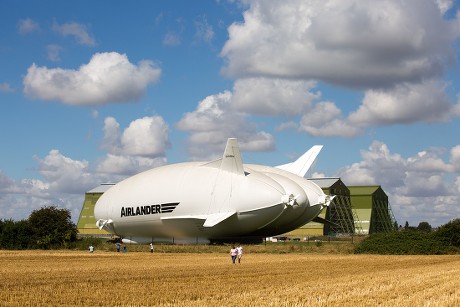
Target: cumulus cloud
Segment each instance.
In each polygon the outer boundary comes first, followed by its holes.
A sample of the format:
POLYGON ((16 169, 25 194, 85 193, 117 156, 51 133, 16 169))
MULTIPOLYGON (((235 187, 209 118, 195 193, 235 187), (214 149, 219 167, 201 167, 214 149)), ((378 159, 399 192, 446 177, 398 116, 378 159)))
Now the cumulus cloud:
POLYGON ((44 157, 35 157, 41 179, 30 179, 14 180, 0 170, 0 219, 7 218, 21 219, 27 217, 31 211, 51 204, 71 210, 74 221, 78 217, 84 197, 84 193, 104 182, 116 182, 141 171, 166 164, 165 150, 169 145, 167 133, 167 126, 161 117, 153 116, 134 120, 120 135, 119 125, 114 118, 109 117, 105 121, 104 131, 105 139, 105 147, 108 151, 106 157, 92 163, 84 160, 75 160, 63 154, 58 149, 53 149, 44 157))
POLYGON ((405 83, 398 85, 394 88, 386 90, 369 90, 365 92, 363 103, 358 110, 350 114, 349 120, 353 124, 367 126, 377 124, 377 125, 410 123, 420 121, 440 121, 447 120, 450 115, 450 111, 453 107, 444 91, 444 87, 439 81, 431 80, 416 84, 411 84, 405 83))
POLYGON ((453 0, 436 0, 436 2, 442 14, 444 14, 453 7, 453 0))
POLYGON ((199 19, 195 20, 195 31, 196 29, 195 36, 195 40, 197 41, 201 41, 207 43, 211 43, 215 33, 214 32, 213 28, 207 21, 207 20, 206 16, 201 16, 199 19))
POLYGON ((56 32, 65 37, 72 36, 76 39, 79 44, 84 45, 91 46, 95 46, 96 43, 94 38, 88 33, 88 26, 74 22, 65 23, 63 24, 58 24, 55 20, 52 26, 52 30, 56 32))
POLYGON ((351 137, 358 135, 362 130, 354 126, 344 119, 341 111, 333 102, 325 101, 316 104, 313 109, 310 110, 302 116, 299 129, 300 131, 304 131, 314 136, 319 136, 328 137, 332 136, 351 137))
POLYGON ((177 129, 187 131, 191 134, 189 141, 189 150, 192 156, 196 159, 204 159, 213 158, 222 153, 226 143, 226 139, 230 137, 237 137, 241 150, 256 151, 270 150, 274 148, 274 140, 272 135, 263 131, 258 132, 255 125, 248 123, 248 116, 244 113, 236 111, 232 109, 232 93, 227 91, 214 95, 208 96, 199 103, 195 111, 186 113, 176 125, 177 129))
POLYGON ((54 205, 71 210, 72 216, 76 219, 83 203, 84 193, 102 182, 106 182, 106 177, 92 173, 88 162, 75 160, 65 156, 57 150, 53 148, 44 158, 34 157, 38 164, 38 170, 43 179, 29 179, 15 180, 0 171, 0 219, 22 219, 27 217, 31 212, 44 206, 54 205))
MULTIPOLYGON (((107 154, 104 160, 99 163, 96 170, 100 173, 115 175, 122 175, 124 176, 133 175, 142 171, 161 166, 167 164, 167 160, 166 157, 161 157, 151 158, 134 156, 107 154)), ((110 176, 114 178, 119 178, 117 177, 110 176)))
POLYGON ((137 119, 130 123, 129 128, 128 126, 120 136, 118 122, 112 117, 107 117, 104 122, 104 146, 108 151, 110 153, 128 155, 134 155, 152 157, 164 155, 169 145, 168 136, 168 126, 161 116, 151 116, 137 119))
POLYGON ((447 162, 443 158, 447 150, 438 148, 432 148, 416 153, 413 157, 403 158, 400 154, 391 153, 387 145, 382 142, 374 141, 368 151, 361 151, 362 161, 353 164, 342 169, 337 173, 347 185, 372 185, 379 184, 388 195, 394 212, 397 218, 402 219, 401 223, 406 220, 416 223, 423 221, 428 221, 435 225, 446 223, 452 216, 460 216, 460 191, 458 187, 458 176, 459 170, 458 166, 460 153, 459 144, 450 150, 450 157, 447 162), (414 217, 422 220, 413 220, 414 217))
POLYGON ((63 48, 60 46, 55 44, 51 44, 47 46, 47 49, 48 59, 54 62, 57 62, 61 60, 60 58, 60 54, 63 48))
POLYGON ((312 81, 274 79, 262 78, 249 78, 245 79, 239 79, 235 81, 232 100, 232 107, 236 110, 248 113, 271 116, 279 115, 294 116, 302 113, 306 110, 310 108, 313 100, 318 98, 320 94, 311 92, 316 85, 316 83, 312 81))
POLYGON ((52 149, 45 158, 42 159, 36 158, 39 164, 39 173, 42 175, 46 182, 49 182, 47 189, 53 192, 57 192, 73 194, 81 193, 83 187, 89 189, 95 185, 95 183, 88 169, 89 165, 88 161, 80 161, 74 160, 61 154, 58 149, 52 149))
POLYGON ((45 67, 38 67, 34 64, 29 67, 26 75, 23 81, 24 89, 24 93, 28 96, 50 101, 61 101, 66 104, 77 105, 94 105, 115 102, 127 102, 140 99, 143 95, 148 85, 155 82, 160 78, 161 70, 151 61, 143 60, 137 66, 129 62, 128 58, 125 54, 121 54, 114 52, 109 53, 95 53, 88 64, 83 65, 77 70, 69 70, 58 68, 53 69, 45 67))
POLYGON ((313 136, 334 137, 353 137, 363 133, 368 127, 421 122, 432 122, 447 121, 460 114, 460 103, 453 105, 446 94, 449 82, 442 79, 447 66, 455 62, 455 45, 460 35, 460 15, 448 17, 446 13, 454 6, 451 0, 411 0, 407 1, 385 0, 374 3, 355 0, 305 1, 290 0, 277 1, 247 0, 242 22, 235 22, 228 28, 229 38, 220 52, 225 61, 222 73, 235 79, 232 103, 233 110, 264 116, 301 116, 300 122, 295 124, 292 119, 278 128, 294 127, 313 136), (346 114, 341 113, 345 101, 322 101, 319 89, 324 84, 338 85, 363 92, 363 99, 359 108, 346 114))
POLYGON ((26 34, 34 32, 39 30, 40 28, 39 24, 31 19, 29 18, 25 18, 27 19, 21 19, 18 24, 18 30, 20 34, 26 34))
POLYGON ((459 18, 452 20, 445 20, 437 4, 431 0, 392 1, 364 2, 356 0, 352 1, 270 1, 255 0, 247 1, 249 7, 244 13, 244 22, 234 23, 228 28, 229 37, 220 54, 228 61, 222 72, 236 78, 256 76, 321 80, 325 82, 361 88, 389 87, 402 82, 417 82, 439 76, 443 70, 444 65, 454 59, 452 44, 460 35, 458 30, 459 18))
POLYGON ((170 146, 168 134, 169 130, 168 126, 160 116, 152 116, 133 120, 124 131, 120 134, 120 126, 114 117, 107 117, 104 122, 104 138, 102 146, 106 149, 108 153, 105 159, 97 165, 97 170, 102 173, 119 174, 133 174, 148 169, 166 164, 165 151, 170 146))

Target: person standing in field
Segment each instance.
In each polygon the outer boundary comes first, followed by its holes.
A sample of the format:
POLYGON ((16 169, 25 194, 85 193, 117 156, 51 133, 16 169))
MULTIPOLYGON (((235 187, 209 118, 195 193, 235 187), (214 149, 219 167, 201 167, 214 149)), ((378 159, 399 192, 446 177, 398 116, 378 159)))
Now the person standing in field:
POLYGON ((234 265, 237 257, 238 252, 236 248, 234 247, 236 246, 232 246, 231 251, 230 249, 230 254, 232 261, 232 262, 234 265))
POLYGON ((116 251, 119 252, 120 252, 121 245, 118 241, 116 244, 116 251))
POLYGON ((154 247, 153 243, 150 243, 150 252, 153 253, 154 251, 154 247))
POLYGON ((237 253, 238 263, 241 264, 241 260, 243 253, 243 249, 240 243, 237 248, 235 249, 237 249, 237 253))
POLYGON ((92 253, 93 253, 94 249, 94 248, 91 244, 89 247, 89 252, 92 253))

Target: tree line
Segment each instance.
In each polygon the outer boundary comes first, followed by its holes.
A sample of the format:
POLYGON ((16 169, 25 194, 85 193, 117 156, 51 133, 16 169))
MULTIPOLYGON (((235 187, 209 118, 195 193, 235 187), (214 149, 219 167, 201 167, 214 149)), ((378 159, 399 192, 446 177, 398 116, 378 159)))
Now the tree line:
POLYGON ((69 209, 60 209, 54 206, 47 206, 37 210, 34 210, 26 220, 15 221, 11 219, 5 220, 0 220, 0 249, 40 249, 63 248, 67 248, 69 244, 77 240, 77 227, 71 220, 71 214, 69 209))

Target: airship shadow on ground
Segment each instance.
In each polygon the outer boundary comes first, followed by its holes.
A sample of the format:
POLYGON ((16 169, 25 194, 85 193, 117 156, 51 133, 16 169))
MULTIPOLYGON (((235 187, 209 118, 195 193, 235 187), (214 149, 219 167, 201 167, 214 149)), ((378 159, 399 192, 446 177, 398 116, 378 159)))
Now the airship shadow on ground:
POLYGON ((318 185, 304 178, 304 176, 315 160, 323 146, 316 145, 294 162, 274 167, 251 164, 243 164, 237 140, 231 137, 227 142, 222 158, 208 162, 187 162, 163 166, 140 173, 124 180, 107 190, 96 203, 94 211, 97 227, 120 237, 127 243, 171 242, 178 243, 206 243, 224 241, 245 241, 289 232, 317 218, 321 211, 331 203, 333 196, 326 195, 318 185))

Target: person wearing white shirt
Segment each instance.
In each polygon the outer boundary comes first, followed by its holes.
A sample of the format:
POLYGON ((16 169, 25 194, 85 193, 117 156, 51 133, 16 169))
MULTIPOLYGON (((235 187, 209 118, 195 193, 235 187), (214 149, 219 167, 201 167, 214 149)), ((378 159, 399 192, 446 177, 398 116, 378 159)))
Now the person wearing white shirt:
POLYGON ((232 261, 232 262, 234 265, 237 257, 238 252, 236 248, 234 247, 236 246, 232 246, 231 251, 230 249, 230 254, 232 261))
POLYGON ((239 265, 241 263, 241 259, 243 254, 243 249, 241 245, 240 245, 236 248, 237 250, 237 255, 239 265))

